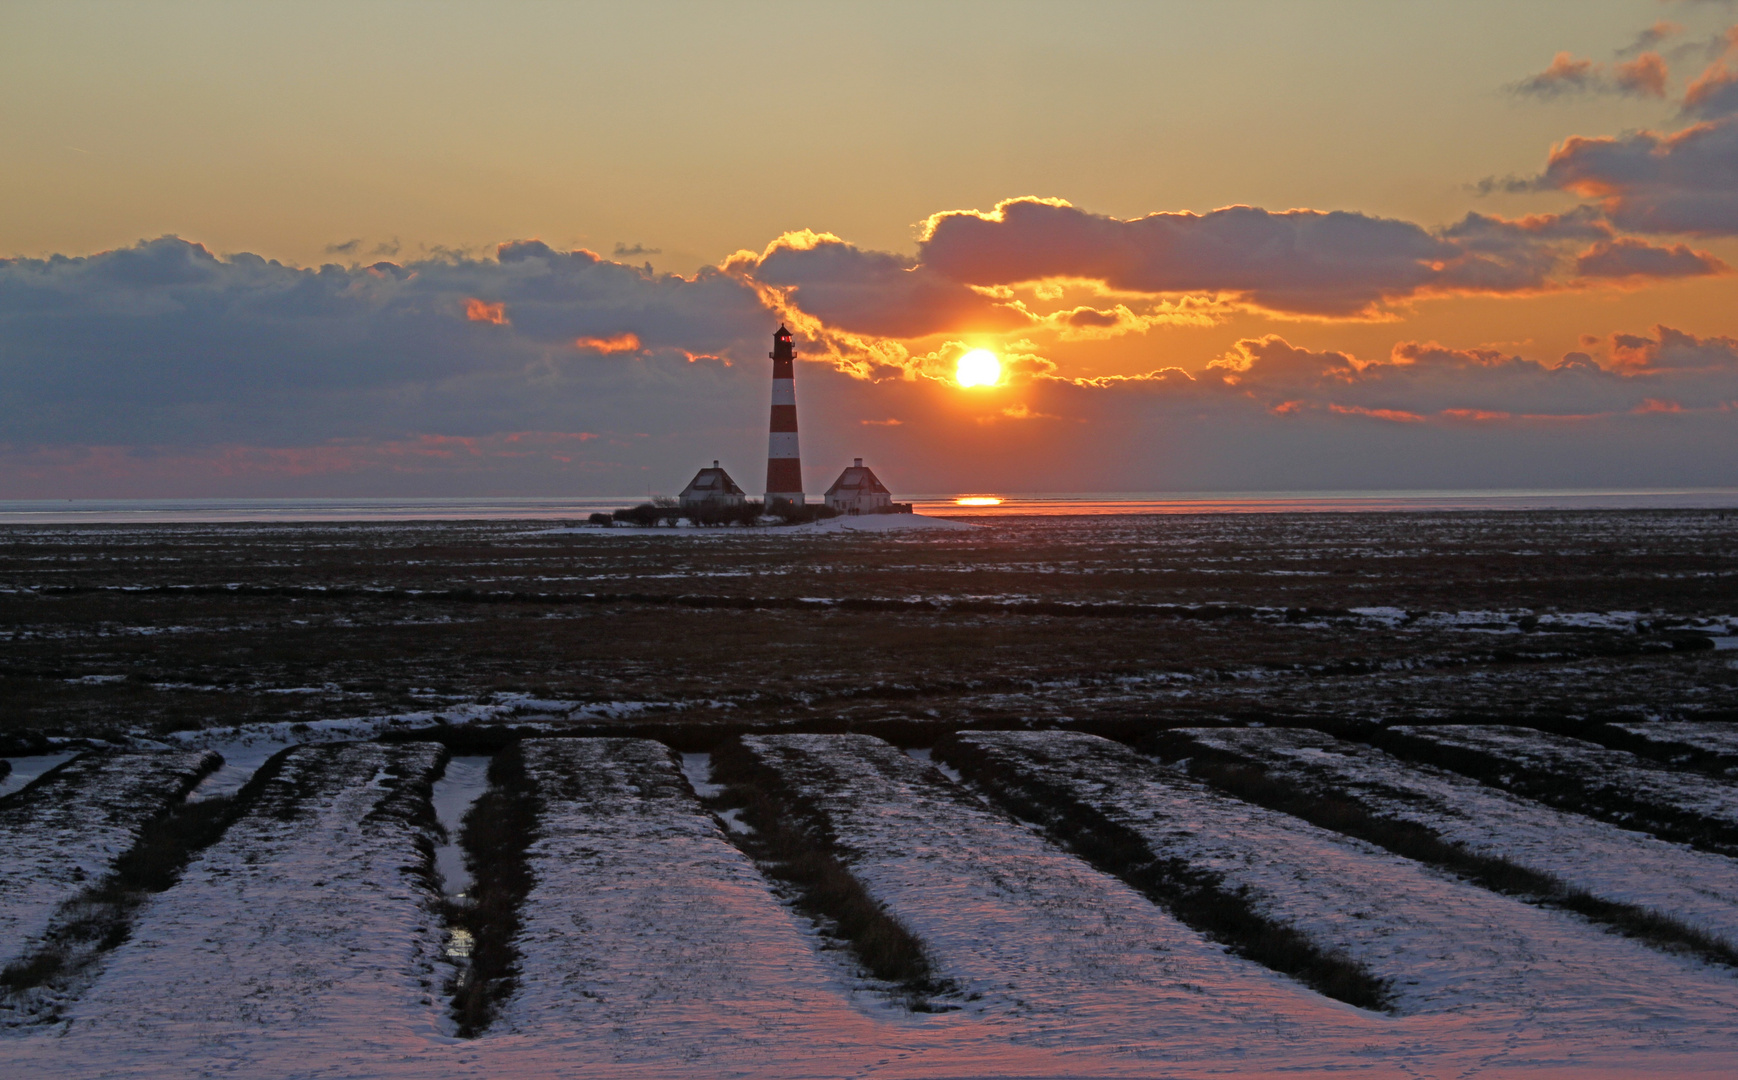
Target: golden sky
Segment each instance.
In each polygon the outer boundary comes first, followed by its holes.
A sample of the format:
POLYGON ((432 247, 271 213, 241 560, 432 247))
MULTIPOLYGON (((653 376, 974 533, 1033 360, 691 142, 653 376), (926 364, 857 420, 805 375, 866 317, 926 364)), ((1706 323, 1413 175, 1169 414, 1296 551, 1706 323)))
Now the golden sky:
MULTIPOLYGON (((725 452, 756 477, 765 340, 782 317, 800 334, 806 445, 837 456, 867 441, 909 487, 986 486, 1028 452, 1069 489, 1262 484, 1261 460, 1183 467, 1184 398, 1164 371, 1180 368, 1254 444, 1318 456, 1320 470, 1275 469, 1275 484, 1453 482, 1434 463, 1493 437, 1530 461, 1571 462, 1575 439, 1635 447, 1627 462, 1517 470, 1518 482, 1738 483, 1706 461, 1730 450, 1738 357, 1738 94, 1734 4, 1648 1, 780 4, 57 4, 19 1, 0 7, 0 250, 0 360, 0 454, 21 471, 5 494, 306 491, 627 491, 725 452), (578 450, 536 457, 403 449, 532 433, 578 450), (947 380, 960 353, 981 346, 1004 358, 1004 384, 968 393, 947 380), (1545 430, 1517 418, 1584 408, 1643 432, 1545 430), (1555 374, 1554 394, 1485 385, 1512 360, 1555 374), (1309 385, 1272 383, 1264 365, 1277 339, 1308 369, 1309 385), (1148 466, 1106 472, 1098 434, 1148 466), (1358 471, 1350 462, 1396 453, 1417 468, 1358 471), (1418 376, 1424 354, 1449 359, 1426 394, 1418 376), (743 415, 697 427, 691 418, 726 401, 743 415), (1451 437, 1475 412, 1504 429, 1451 437)), ((1462 479, 1501 485, 1502 452, 1462 479)))

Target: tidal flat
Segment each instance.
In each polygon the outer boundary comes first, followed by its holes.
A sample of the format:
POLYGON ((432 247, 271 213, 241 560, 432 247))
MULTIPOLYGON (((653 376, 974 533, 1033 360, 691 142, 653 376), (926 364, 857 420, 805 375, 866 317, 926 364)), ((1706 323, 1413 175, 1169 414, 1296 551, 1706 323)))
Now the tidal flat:
POLYGON ((1724 646, 1738 640, 1738 512, 1593 512, 1232 515, 989 519, 965 531, 800 536, 783 530, 670 530, 671 535, 561 529, 559 522, 13 527, 0 533, 0 739, 13 754, 62 738, 117 740, 240 725, 405 716, 437 726, 487 711, 488 723, 682 728, 703 744, 706 730, 910 730, 918 741, 959 727, 1068 726, 1108 733, 1225 722, 1315 725, 1339 733, 1404 722, 1523 723, 1565 733, 1612 721, 1738 719, 1738 675, 1724 646))
POLYGON ((790 529, 587 530, 559 521, 17 526, 0 531, 0 821, 8 859, 1 897, 0 1060, 42 1077, 579 1075, 930 1076, 1393 1076, 1730 1075, 1738 1065, 1738 863, 1731 851, 1732 747, 1738 738, 1738 513, 1713 511, 1335 513, 974 519, 971 528, 849 533, 790 529))

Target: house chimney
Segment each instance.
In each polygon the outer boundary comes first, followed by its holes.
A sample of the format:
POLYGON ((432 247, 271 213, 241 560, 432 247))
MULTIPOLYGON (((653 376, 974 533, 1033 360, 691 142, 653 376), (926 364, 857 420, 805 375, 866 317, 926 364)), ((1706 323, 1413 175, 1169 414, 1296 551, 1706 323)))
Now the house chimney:
POLYGON ((782 499, 798 506, 804 505, 794 390, 794 352, 791 332, 782 324, 774 336, 774 350, 768 355, 773 361, 769 451, 765 499, 769 505, 775 500, 782 499))
POLYGON ((717 470, 720 466, 719 460, 715 459, 712 468, 717 470))
POLYGON ((854 467, 861 468, 863 464, 863 459, 859 457, 854 459, 854 467))

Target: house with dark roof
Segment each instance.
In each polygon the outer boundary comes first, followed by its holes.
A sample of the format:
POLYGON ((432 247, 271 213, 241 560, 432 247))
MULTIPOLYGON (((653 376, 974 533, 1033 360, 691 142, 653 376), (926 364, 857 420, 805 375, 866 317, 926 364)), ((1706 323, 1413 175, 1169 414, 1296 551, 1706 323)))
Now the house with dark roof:
POLYGON ((898 504, 893 502, 889 491, 869 468, 863 465, 863 459, 855 458, 853 466, 846 468, 824 495, 825 505, 841 514, 851 515, 911 512, 911 504, 898 504))
POLYGON ((715 459, 712 467, 701 469, 679 495, 679 502, 684 511, 702 511, 741 507, 747 502, 745 493, 715 459))

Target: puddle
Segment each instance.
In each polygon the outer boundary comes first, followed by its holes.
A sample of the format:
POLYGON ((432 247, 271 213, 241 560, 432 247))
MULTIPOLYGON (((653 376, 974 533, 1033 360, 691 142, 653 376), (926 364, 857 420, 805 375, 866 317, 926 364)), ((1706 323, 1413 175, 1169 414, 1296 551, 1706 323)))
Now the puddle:
MULTIPOLYGON (((460 824, 465 813, 488 786, 487 772, 491 758, 487 756, 454 756, 449 760, 442 778, 433 785, 432 804, 437 819, 446 831, 446 840, 435 849, 435 867, 442 883, 443 894, 450 899, 463 900, 473 881, 464 863, 463 852, 458 842, 460 824)), ((455 929, 453 942, 449 952, 458 945, 457 938, 462 934, 465 939, 464 956, 469 954, 470 934, 455 929)))
MULTIPOLYGON (((711 753, 685 753, 680 755, 682 772, 701 800, 711 800, 723 795, 726 786, 711 782, 711 753)), ((714 814, 730 833, 745 835, 752 834, 755 830, 740 819, 741 808, 712 809, 714 814)))
POLYGON ((76 756, 77 752, 7 758, 12 770, 0 782, 0 797, 19 790, 45 773, 76 756))
POLYGON ((931 748, 906 748, 905 753, 914 759, 925 763, 936 769, 953 782, 958 783, 963 783, 963 776, 959 771, 946 763, 933 759, 931 748))
POLYGON ((699 797, 703 799, 716 798, 724 792, 724 786, 711 782, 711 753, 682 753, 681 758, 681 766, 683 773, 699 797))

